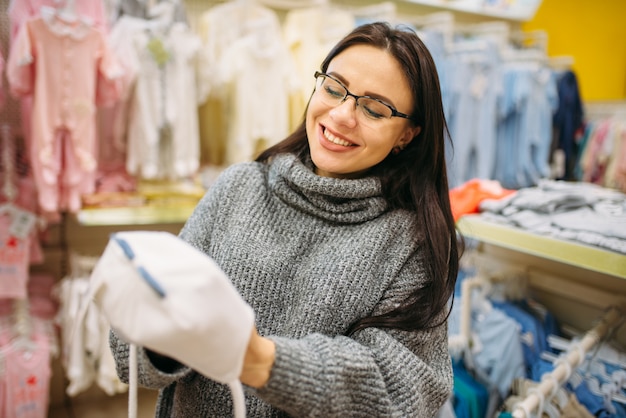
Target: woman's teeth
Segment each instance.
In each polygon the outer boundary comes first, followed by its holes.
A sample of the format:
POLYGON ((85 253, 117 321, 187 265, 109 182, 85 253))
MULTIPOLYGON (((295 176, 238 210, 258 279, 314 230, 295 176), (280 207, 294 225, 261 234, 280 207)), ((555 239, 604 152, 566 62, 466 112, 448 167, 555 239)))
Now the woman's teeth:
POLYGON ((335 136, 327 130, 324 130, 324 135, 326 139, 330 142, 338 145, 345 146, 347 147, 352 145, 351 143, 335 136))

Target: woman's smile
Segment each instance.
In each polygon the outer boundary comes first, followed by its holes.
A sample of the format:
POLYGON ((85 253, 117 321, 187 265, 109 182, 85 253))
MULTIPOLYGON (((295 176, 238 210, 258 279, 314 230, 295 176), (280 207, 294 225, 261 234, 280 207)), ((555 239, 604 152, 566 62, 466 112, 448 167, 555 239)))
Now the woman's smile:
POLYGON ((356 146, 355 144, 332 133, 328 128, 322 127, 322 130, 324 138, 331 143, 335 145, 338 145, 345 148, 350 147, 356 146))

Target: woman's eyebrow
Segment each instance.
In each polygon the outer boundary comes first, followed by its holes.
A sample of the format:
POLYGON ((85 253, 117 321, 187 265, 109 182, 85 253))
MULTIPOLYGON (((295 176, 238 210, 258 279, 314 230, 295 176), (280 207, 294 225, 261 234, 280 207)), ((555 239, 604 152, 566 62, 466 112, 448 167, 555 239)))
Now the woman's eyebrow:
MULTIPOLYGON (((367 91, 366 90, 364 96, 372 97, 392 106, 396 107, 395 106, 392 101, 388 98, 378 93, 367 91)), ((345 78, 335 72, 330 72, 326 74, 328 74, 332 76, 338 80, 347 88, 349 87, 349 84, 345 78)))

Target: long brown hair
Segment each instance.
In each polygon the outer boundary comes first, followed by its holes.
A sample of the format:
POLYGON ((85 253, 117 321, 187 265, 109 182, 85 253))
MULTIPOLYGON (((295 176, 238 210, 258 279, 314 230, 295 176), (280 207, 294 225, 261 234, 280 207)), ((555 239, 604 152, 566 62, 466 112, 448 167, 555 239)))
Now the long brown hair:
MULTIPOLYGON (((410 85, 414 102, 413 110, 410 116, 413 123, 421 127, 420 133, 399 153, 390 153, 387 158, 371 169, 370 174, 380 178, 384 195, 392 209, 407 209, 413 212, 424 233, 425 262, 426 274, 430 278, 424 286, 415 290, 405 303, 389 312, 379 315, 362 318, 350 326, 347 334, 369 327, 381 327, 408 330, 424 329, 441 325, 436 319, 447 306, 455 286, 464 241, 457 234, 450 205, 445 156, 445 140, 450 139, 443 108, 440 85, 435 64, 427 48, 414 31, 407 27, 393 27, 383 21, 358 26, 331 50, 321 65, 321 71, 325 72, 333 58, 349 47, 361 44, 371 45, 386 50, 399 62, 410 85)), ((310 153, 306 132, 305 119, 286 139, 261 153, 256 160, 266 162, 279 153, 294 153, 303 160, 310 153)))

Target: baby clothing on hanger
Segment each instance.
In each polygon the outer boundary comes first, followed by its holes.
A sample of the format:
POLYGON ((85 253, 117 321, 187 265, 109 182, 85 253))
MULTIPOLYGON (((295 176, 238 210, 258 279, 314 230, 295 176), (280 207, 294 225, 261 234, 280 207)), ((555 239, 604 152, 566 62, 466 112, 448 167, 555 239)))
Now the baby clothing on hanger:
POLYGON ((27 290, 28 272, 30 264, 30 251, 33 239, 34 215, 22 210, 11 204, 4 204, 0 213, 0 298, 25 299, 27 296, 27 290))
POLYGON ((40 17, 26 21, 21 27, 13 44, 7 67, 7 75, 12 93, 16 96, 33 95, 33 112, 31 120, 31 163, 39 192, 39 204, 45 212, 55 212, 65 209, 75 212, 80 208, 80 194, 92 194, 94 187, 96 132, 95 108, 98 104, 99 94, 111 99, 119 95, 121 87, 118 82, 122 70, 109 48, 102 32, 81 19, 74 21, 63 20, 52 8, 42 8, 40 17))
POLYGON ((23 336, 10 336, 10 341, 6 344, 2 344, 3 373, 0 374, 0 386, 3 390, 0 399, 4 399, 0 413, 1 417, 30 418, 45 418, 48 412, 50 380, 52 373, 50 362, 50 351, 51 345, 43 324, 32 320, 33 332, 23 336), (19 341, 27 341, 23 346, 19 341))
POLYGON ((300 83, 300 90, 293 105, 292 114, 296 120, 293 121, 294 126, 299 122, 308 101, 313 91, 315 81, 313 75, 326 55, 337 42, 354 28, 356 24, 354 15, 350 12, 339 8, 326 9, 325 7, 309 7, 289 10, 286 14, 283 26, 283 33, 284 41, 292 54, 296 67, 296 73, 300 83))
POLYGON ((227 137, 225 162, 229 164, 253 160, 258 150, 274 145, 288 135, 290 127, 289 116, 289 97, 299 91, 300 82, 297 76, 295 64, 282 38, 278 21, 266 20, 260 23, 245 36, 233 42, 228 50, 222 56, 217 67, 218 74, 216 79, 220 85, 232 94, 227 111, 230 128, 227 137))
MULTIPOLYGON (((10 49, 13 49, 13 44, 22 25, 30 20, 41 16, 41 10, 48 8, 48 10, 63 6, 58 0, 12 0, 8 8, 8 14, 10 21, 10 49)), ((103 33, 107 33, 108 29, 103 2, 102 0, 83 0, 74 2, 75 13, 80 19, 90 22, 95 28, 103 33)), ((24 142, 26 155, 31 155, 31 122, 33 118, 33 99, 32 94, 20 96, 21 133, 24 142)), ((40 178, 41 174, 36 172, 40 167, 36 164, 31 164, 30 170, 35 171, 36 178, 40 178)), ((49 220, 58 220, 58 216, 49 216, 49 220)), ((37 205, 37 200, 31 196, 30 198, 37 205)))
POLYGON ((127 119, 127 131, 118 130, 112 133, 115 143, 125 141, 119 136, 126 135, 126 168, 129 173, 144 179, 167 179, 172 180, 186 178, 196 173, 200 164, 200 153, 198 123, 198 105, 203 99, 198 85, 200 66, 200 39, 186 24, 179 22, 162 22, 124 16, 112 28, 109 43, 125 67, 125 82, 128 86, 129 95, 123 98, 126 113, 118 112, 114 117, 127 119))
POLYGON ((89 285, 88 275, 80 272, 73 272, 72 276, 67 276, 55 285, 54 292, 60 302, 60 308, 56 317, 56 322, 60 326, 62 338, 62 363, 68 383, 66 390, 67 396, 74 397, 86 391, 95 384, 108 395, 126 392, 128 386, 122 382, 117 375, 112 354, 108 346, 108 337, 110 328, 100 311, 95 305, 90 305, 85 315, 79 315, 81 307, 88 304, 87 296, 89 285))

